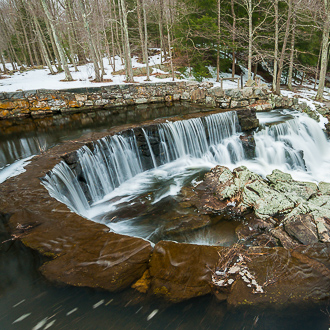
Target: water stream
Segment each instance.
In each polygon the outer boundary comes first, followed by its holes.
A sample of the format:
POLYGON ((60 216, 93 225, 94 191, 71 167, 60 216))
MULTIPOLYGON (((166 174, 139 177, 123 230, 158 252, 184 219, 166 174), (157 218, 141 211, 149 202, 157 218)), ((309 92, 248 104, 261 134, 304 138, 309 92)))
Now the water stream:
POLYGON ((72 210, 89 219, 107 224, 115 232, 142 237, 156 242, 161 239, 173 239, 180 241, 227 245, 235 241, 235 226, 231 222, 225 239, 214 239, 214 231, 221 233, 217 227, 180 237, 171 237, 166 231, 167 222, 177 214, 189 215, 189 210, 182 210, 176 197, 183 186, 196 183, 206 171, 219 164, 232 168, 243 165, 264 177, 276 168, 289 173, 296 179, 303 181, 326 181, 330 168, 329 143, 319 125, 315 121, 304 114, 292 111, 283 110, 259 115, 261 126, 253 135, 256 144, 253 158, 246 152, 240 137, 242 133, 235 111, 215 114, 204 117, 165 123, 158 125, 157 129, 144 127, 140 137, 135 129, 96 141, 91 151, 86 145, 78 151, 79 167, 78 173, 63 162, 57 165, 45 179, 43 183, 53 197, 66 204, 72 210))

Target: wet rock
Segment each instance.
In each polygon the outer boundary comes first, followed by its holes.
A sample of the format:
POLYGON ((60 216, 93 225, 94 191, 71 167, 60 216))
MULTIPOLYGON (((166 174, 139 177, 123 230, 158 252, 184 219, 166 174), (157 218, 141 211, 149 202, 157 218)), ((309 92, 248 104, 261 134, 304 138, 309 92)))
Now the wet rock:
POLYGON ((211 293, 211 282, 212 270, 214 270, 219 258, 218 252, 222 248, 216 247, 177 243, 169 241, 162 241, 156 244, 150 262, 151 288, 154 294, 172 302, 178 302, 211 293))
POLYGON ((45 264, 41 267, 41 272, 51 281, 66 283, 75 286, 84 286, 105 289, 111 291, 119 291, 128 287, 134 282, 140 278, 146 270, 150 255, 152 249, 150 243, 144 240, 112 233, 104 233, 94 238, 94 244, 88 244, 88 249, 82 244, 76 245, 73 253, 68 253, 59 257, 52 261, 45 264))
POLYGON ((259 127, 259 121, 256 116, 256 111, 253 109, 245 109, 243 110, 237 110, 237 114, 240 126, 241 126, 242 131, 248 131, 256 128, 259 127))
POLYGON ((242 143, 245 155, 247 159, 252 159, 254 158, 256 154, 255 151, 256 145, 254 137, 252 134, 248 134, 250 135, 242 135, 241 134, 240 139, 242 143))
POLYGON ((61 156, 66 163, 70 166, 71 165, 77 164, 79 159, 78 156, 77 152, 75 150, 74 152, 68 153, 65 154, 61 156))
POLYGON ((274 247, 278 246, 277 241, 274 237, 267 233, 263 233, 258 235, 253 239, 252 244, 253 246, 270 247, 274 247))
POLYGON ((132 288, 137 290, 138 292, 145 293, 149 290, 151 281, 150 277, 150 273, 149 270, 146 270, 141 278, 136 282, 132 285, 132 288))
POLYGON ((284 231, 283 227, 278 226, 270 231, 270 232, 275 238, 279 240, 282 246, 286 249, 292 249, 298 246, 299 244, 298 242, 293 239, 284 231))
POLYGON ((177 216, 177 215, 169 220, 164 227, 164 234, 172 235, 184 233, 193 231, 194 230, 202 228, 211 224, 212 222, 209 216, 207 215, 200 215, 196 214, 192 215, 187 214, 189 215, 183 215, 177 216))
POLYGON ((247 262, 247 268, 250 274, 254 274, 255 285, 253 285, 253 281, 245 276, 244 280, 241 276, 232 284, 230 293, 227 300, 228 304, 233 306, 244 305, 260 305, 271 304, 279 305, 321 300, 329 298, 330 294, 330 265, 329 254, 330 250, 328 245, 317 245, 312 247, 301 247, 291 252, 283 248, 262 248, 258 247, 250 248, 246 253, 250 261, 247 262), (258 286, 261 290, 257 290, 258 286))
POLYGON ((287 218, 284 223, 284 228, 287 233, 295 238, 301 243, 306 245, 311 244, 318 242, 318 236, 315 224, 313 220, 313 216, 306 214, 308 215, 300 215, 287 218))

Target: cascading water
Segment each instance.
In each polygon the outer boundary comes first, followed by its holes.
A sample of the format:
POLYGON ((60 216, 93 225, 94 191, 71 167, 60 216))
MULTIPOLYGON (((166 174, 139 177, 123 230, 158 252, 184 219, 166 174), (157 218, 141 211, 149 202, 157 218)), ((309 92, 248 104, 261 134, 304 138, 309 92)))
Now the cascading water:
POLYGON ((169 122, 159 125, 157 131, 143 128, 138 140, 136 131, 131 130, 122 135, 107 137, 96 142, 91 149, 85 146, 78 151, 79 165, 73 172, 64 162, 57 165, 51 173, 45 177, 44 184, 52 196, 66 204, 74 211, 90 219, 108 224, 112 229, 121 233, 150 238, 160 231, 159 222, 145 223, 146 214, 152 215, 153 219, 160 209, 171 208, 174 196, 178 194, 183 185, 190 183, 202 173, 218 164, 233 168, 243 165, 264 176, 276 168, 292 174, 295 179, 313 181, 326 180, 326 175, 330 170, 330 157, 328 157, 329 143, 318 124, 303 113, 282 111, 270 112, 270 126, 267 122, 267 115, 260 115, 262 126, 254 135, 256 144, 255 157, 251 159, 246 158, 240 137, 242 133, 238 121, 236 112, 219 113, 202 118, 196 118, 183 121, 169 122), (166 205, 169 196, 173 197, 166 205))
POLYGON ((42 148, 46 148, 48 145, 47 141, 39 137, 22 137, 15 140, 3 140, 2 142, 0 137, 0 183, 4 182, 8 178, 19 174, 24 172, 24 167, 34 155, 39 154, 42 148))

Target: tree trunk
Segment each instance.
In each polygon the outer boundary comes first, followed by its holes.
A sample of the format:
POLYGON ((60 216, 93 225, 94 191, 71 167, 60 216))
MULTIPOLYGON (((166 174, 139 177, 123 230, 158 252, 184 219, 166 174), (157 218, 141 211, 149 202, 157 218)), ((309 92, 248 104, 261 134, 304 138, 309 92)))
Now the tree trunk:
POLYGON ((3 71, 5 74, 8 73, 8 69, 6 67, 5 60, 2 52, 0 50, 0 56, 1 62, 3 66, 3 71))
POLYGON ((148 37, 147 24, 146 11, 145 4, 145 0, 142 0, 143 17, 144 23, 144 49, 146 65, 147 76, 146 81, 150 81, 149 63, 148 50, 148 37))
POLYGON ((67 61, 65 56, 64 51, 60 43, 53 20, 49 11, 49 9, 47 5, 46 0, 41 0, 42 5, 45 13, 49 22, 53 35, 56 46, 58 50, 61 62, 64 69, 65 75, 65 80, 68 81, 72 81, 73 79, 70 72, 67 61))
POLYGON ((166 50, 164 38, 163 25, 163 0, 160 0, 159 11, 159 27, 160 43, 161 59, 161 63, 166 60, 166 50))
POLYGON ((256 62, 254 66, 254 75, 253 79, 256 80, 257 73, 258 67, 258 63, 256 62))
POLYGON ((133 76, 133 72, 131 58, 131 52, 130 47, 128 30, 127 13, 126 7, 125 0, 120 0, 122 16, 123 32, 125 48, 125 60, 126 58, 125 65, 127 73, 127 79, 126 77, 127 82, 134 82, 133 76))
POLYGON ((295 12, 293 18, 293 23, 291 39, 291 40, 290 59, 288 75, 288 89, 291 90, 292 90, 292 85, 293 67, 294 58, 295 40, 296 22, 295 12))
POLYGON ((220 78, 220 41, 221 25, 220 27, 221 19, 221 13, 220 8, 221 10, 220 1, 220 0, 217 1, 218 9, 218 18, 217 23, 218 27, 217 36, 217 76, 216 81, 219 82, 220 78))
POLYGON ((50 71, 51 74, 54 75, 56 74, 53 68, 46 49, 41 33, 41 29, 38 21, 36 16, 34 14, 34 10, 31 6, 30 8, 30 14, 31 14, 35 25, 36 33, 38 38, 41 51, 41 53, 47 66, 50 71))
POLYGON ((50 24, 48 20, 46 20, 46 25, 47 29, 50 39, 51 43, 55 56, 55 58, 54 63, 56 67, 58 72, 62 72, 63 70, 61 63, 61 59, 59 53, 59 52, 55 43, 52 31, 50 24))
POLYGON ((33 61, 32 54, 29 40, 28 39, 25 25, 22 19, 21 15, 17 15, 19 16, 20 23, 22 27, 24 38, 28 52, 30 63, 31 66, 35 65, 33 63, 33 61))
POLYGON ((278 4, 278 0, 274 0, 275 20, 275 36, 274 55, 274 61, 273 76, 273 80, 272 87, 273 91, 276 91, 276 82, 277 74, 278 56, 278 52, 279 32, 279 21, 278 4))
POLYGON ((140 41, 141 46, 142 56, 143 63, 146 63, 146 61, 144 49, 144 43, 143 28, 141 14, 141 0, 137 0, 137 10, 138 26, 140 41))
POLYGON ((328 61, 329 36, 330 30, 330 1, 328 0, 324 0, 325 13, 326 17, 323 27, 322 43, 321 58, 321 66, 319 80, 319 84, 317 93, 316 98, 316 100, 323 100, 323 94, 325 85, 325 81, 327 69, 328 61))
POLYGON ((76 51, 76 53, 78 57, 78 65, 86 64, 87 62, 86 56, 85 52, 83 48, 78 41, 78 35, 75 22, 76 21, 75 16, 75 12, 74 14, 72 0, 66 0, 66 1, 68 12, 70 19, 70 23, 72 27, 73 39, 74 37, 75 42, 74 47, 76 51))
POLYGON ((172 55, 171 42, 169 26, 168 22, 168 18, 166 18, 166 24, 168 39, 169 55, 170 59, 170 63, 172 75, 172 80, 174 81, 175 79, 173 63, 172 55))
POLYGON ((115 60, 115 46, 114 33, 113 24, 112 9, 112 5, 111 0, 109 0, 109 8, 110 22, 111 38, 112 56, 112 68, 114 73, 116 67, 115 60))
POLYGON ((236 35, 236 15, 234 5, 234 0, 231 0, 231 9, 233 21, 232 30, 232 68, 232 77, 233 79, 235 75, 236 63, 235 53, 236 35))
POLYGON ((253 34, 252 15, 252 0, 248 0, 248 12, 249 30, 249 34, 248 57, 248 80, 252 79, 251 78, 252 64, 252 52, 253 34))
POLYGON ((277 75, 276 88, 276 94, 279 95, 281 94, 280 88, 282 72, 283 68, 284 60, 289 33, 290 29, 290 25, 292 13, 292 0, 288 0, 289 9, 288 10, 288 15, 286 23, 286 27, 281 54, 277 75))
POLYGON ((97 56, 96 49, 94 44, 92 35, 90 30, 89 23, 87 17, 86 10, 84 4, 82 0, 78 0, 78 2, 82 15, 84 26, 87 33, 88 38, 88 42, 93 63, 94 67, 95 79, 95 81, 99 82, 102 81, 102 77, 100 73, 100 69, 97 56))

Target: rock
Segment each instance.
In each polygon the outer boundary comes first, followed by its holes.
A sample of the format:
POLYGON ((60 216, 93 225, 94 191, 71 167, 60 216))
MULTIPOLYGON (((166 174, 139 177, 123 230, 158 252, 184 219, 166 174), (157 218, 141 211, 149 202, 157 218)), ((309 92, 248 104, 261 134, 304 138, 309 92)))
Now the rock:
POLYGON ((238 108, 247 107, 249 105, 249 101, 247 100, 232 100, 230 104, 230 108, 238 108))
POLYGON ((290 217, 285 219, 284 224, 284 228, 287 233, 295 238, 300 242, 305 245, 312 244, 318 242, 318 237, 317 233, 316 226, 311 215, 305 215, 301 215, 290 217))
POLYGON ((315 219, 315 220, 317 228, 319 239, 321 242, 330 243, 330 219, 328 218, 323 217, 319 217, 315 219))
POLYGON ((264 181, 257 180, 245 186, 243 190, 242 204, 247 207, 251 207, 254 209, 256 216, 262 219, 266 219, 270 217, 275 216, 279 214, 285 214, 290 212, 294 207, 294 203, 288 200, 284 194, 282 194, 271 188, 264 181))
POLYGON ((105 233, 94 238, 94 246, 90 244, 86 250, 83 244, 74 246, 73 253, 68 253, 59 257, 52 261, 45 264, 41 267, 42 274, 47 277, 50 281, 66 283, 74 286, 82 286, 105 289, 111 291, 119 291, 128 287, 140 278, 146 270, 152 248, 149 242, 142 239, 111 233, 105 233))
POLYGON ((246 81, 245 87, 252 87, 256 85, 255 81, 250 78, 246 81))
POLYGON ((240 126, 241 126, 242 131, 248 131, 256 128, 259 127, 259 121, 256 116, 256 111, 253 109, 245 109, 243 110, 237 110, 237 114, 240 126))
POLYGON ((195 214, 191 215, 187 214, 189 215, 177 215, 169 220, 168 221, 165 225, 163 229, 164 234, 172 235, 175 234, 179 234, 193 231, 194 230, 202 228, 211 224, 212 222, 209 216, 207 215, 203 215, 195 214))
POLYGON ((323 195, 330 195, 330 183, 324 182, 320 182, 318 186, 318 187, 320 191, 323 195))
POLYGON ((298 246, 299 245, 298 242, 293 239, 284 231, 283 227, 279 227, 279 226, 270 231, 271 235, 272 235, 277 239, 279 240, 282 246, 286 249, 292 249, 298 246))
POLYGON ((251 159, 253 159, 254 158, 256 154, 255 153, 256 144, 255 142, 254 135, 250 134, 240 135, 240 140, 241 140, 246 158, 251 159))
POLYGON ((150 274, 149 270, 146 270, 141 278, 131 286, 132 288, 137 290, 138 292, 145 293, 149 290, 151 281, 150 276, 150 274))
POLYGON ((212 272, 215 268, 219 258, 218 252, 222 248, 209 246, 202 246, 189 244, 177 243, 169 241, 162 241, 156 244, 150 262, 151 288, 154 294, 172 302, 178 302, 211 293, 211 280, 212 272))
POLYGON ((255 282, 246 276, 244 281, 241 275, 232 285, 227 301, 229 305, 233 306, 244 305, 254 305, 265 306, 265 304, 280 305, 296 303, 301 303, 309 301, 322 301, 330 296, 330 253, 329 245, 323 245, 303 246, 299 247, 291 252, 281 247, 271 248, 262 248, 258 247, 250 248, 246 253, 250 260, 246 262, 248 274, 253 274, 255 282))
POLYGON ((191 101, 194 103, 201 102, 205 99, 206 93, 204 89, 198 88, 194 90, 193 90, 191 94, 191 101))
POLYGON ((293 180, 290 174, 284 173, 279 170, 274 170, 271 175, 268 175, 267 178, 270 182, 270 186, 274 188, 276 191, 284 193, 287 197, 287 198, 296 203, 303 202, 301 201, 306 201, 312 197, 313 195, 317 193, 318 189, 317 184, 310 182, 302 182, 293 180))

